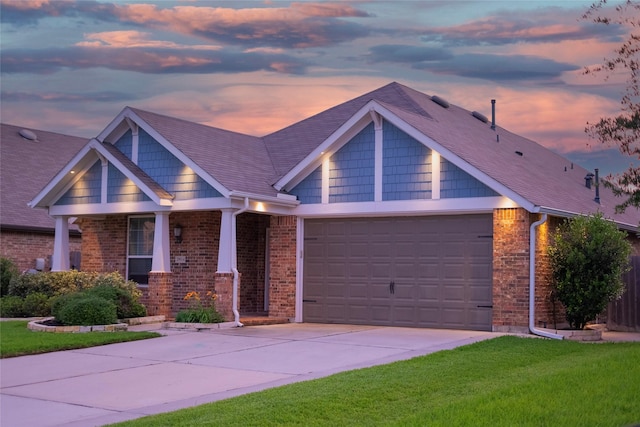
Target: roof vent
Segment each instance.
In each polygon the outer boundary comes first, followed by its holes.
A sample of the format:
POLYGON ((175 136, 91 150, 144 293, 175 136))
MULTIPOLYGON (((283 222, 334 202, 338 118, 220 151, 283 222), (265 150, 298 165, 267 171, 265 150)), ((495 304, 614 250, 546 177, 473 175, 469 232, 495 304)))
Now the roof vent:
POLYGON ((523 152, 519 151, 515 151, 515 154, 521 157, 523 156, 523 152))
POLYGON ((26 129, 22 129, 19 131, 19 135, 24 138, 31 141, 37 141, 37 136, 33 131, 26 129))
POLYGON ((431 98, 432 101, 445 108, 449 108, 450 106, 449 102, 442 98, 434 95, 431 98))
POLYGON ((594 174, 592 173, 588 173, 585 177, 585 184, 586 188, 590 189, 591 187, 592 181, 594 177, 594 174))
POLYGON ((488 123, 488 118, 482 114, 476 111, 472 111, 472 116, 481 121, 484 123, 488 123))

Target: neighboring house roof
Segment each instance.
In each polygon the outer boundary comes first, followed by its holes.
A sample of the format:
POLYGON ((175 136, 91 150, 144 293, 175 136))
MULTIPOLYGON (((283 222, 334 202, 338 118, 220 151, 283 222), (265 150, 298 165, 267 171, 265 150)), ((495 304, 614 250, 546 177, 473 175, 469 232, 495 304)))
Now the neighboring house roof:
MULTIPOLYGON (((74 155, 78 151, 87 143, 89 139, 40 130, 28 129, 38 138, 34 141, 21 136, 20 132, 24 127, 7 124, 0 124, 0 225, 4 228, 31 230, 53 230, 56 222, 43 210, 32 209, 26 204, 67 164, 74 155)), ((70 225, 70 229, 78 230, 75 225, 70 225)))

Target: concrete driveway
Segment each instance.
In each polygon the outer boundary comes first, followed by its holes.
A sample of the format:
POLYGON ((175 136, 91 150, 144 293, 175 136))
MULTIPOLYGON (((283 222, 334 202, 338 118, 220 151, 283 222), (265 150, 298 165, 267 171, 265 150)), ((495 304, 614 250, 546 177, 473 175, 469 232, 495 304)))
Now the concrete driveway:
POLYGON ((96 426, 184 408, 295 382, 327 376, 338 372, 377 365, 410 358, 495 337, 500 334, 485 332, 343 325, 288 324, 216 330, 212 332, 160 331, 167 336, 155 339, 0 360, 0 423, 1 427, 80 426, 96 426))

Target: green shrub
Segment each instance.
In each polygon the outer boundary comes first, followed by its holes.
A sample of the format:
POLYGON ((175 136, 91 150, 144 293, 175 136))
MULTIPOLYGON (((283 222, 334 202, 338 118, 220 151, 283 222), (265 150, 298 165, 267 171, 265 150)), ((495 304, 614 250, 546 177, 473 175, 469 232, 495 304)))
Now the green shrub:
POLYGON ((23 303, 23 311, 27 317, 45 317, 51 315, 51 307, 50 298, 46 295, 42 293, 31 293, 24 298, 23 303))
POLYGON ((0 317, 5 317, 10 318, 12 317, 17 318, 22 317, 26 317, 24 310, 24 305, 23 300, 20 296, 7 295, 0 298, 0 317))
POLYGON ((624 291, 623 273, 629 270, 629 258, 631 251, 631 245, 626 239, 626 233, 619 231, 614 223, 603 218, 601 213, 587 217, 579 216, 565 221, 555 232, 553 241, 548 250, 556 296, 565 306, 567 320, 572 328, 583 329, 587 322, 594 320, 606 307, 609 302, 620 297, 624 291))
POLYGON ((121 319, 135 317, 141 317, 146 315, 146 310, 144 306, 136 301, 136 300, 129 290, 112 285, 107 281, 105 281, 84 292, 84 294, 103 298, 112 302, 116 305, 118 318, 121 319))
POLYGON ((59 320, 60 320, 60 314, 62 309, 69 303, 73 300, 85 298, 84 294, 80 292, 75 293, 69 293, 57 296, 52 298, 51 305, 51 310, 52 316, 59 320))
POLYGON ((138 288, 138 286, 136 282, 130 280, 126 280, 117 272, 113 272, 111 273, 101 274, 96 277, 94 281, 94 286, 107 285, 122 289, 126 291, 133 297, 134 301, 138 301, 138 299, 142 296, 142 292, 138 288))
POLYGON ((31 293, 42 293, 50 297, 80 291, 92 287, 97 275, 94 273, 81 272, 74 270, 62 272, 48 272, 28 273, 17 276, 11 280, 9 288, 9 294, 25 297, 31 293))
POLYGON ((57 320, 66 325, 79 325, 83 326, 112 324, 117 322, 117 313, 116 306, 112 302, 99 297, 86 295, 80 298, 70 298, 61 308, 57 320))
POLYGON ((19 271, 15 263, 11 260, 7 258, 2 257, 0 260, 0 297, 8 295, 9 287, 12 278, 19 275, 19 271))

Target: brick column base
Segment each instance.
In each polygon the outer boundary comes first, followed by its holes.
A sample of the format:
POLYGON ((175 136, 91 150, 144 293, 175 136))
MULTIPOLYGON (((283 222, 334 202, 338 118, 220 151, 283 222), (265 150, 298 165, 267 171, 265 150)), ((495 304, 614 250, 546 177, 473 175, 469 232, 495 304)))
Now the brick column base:
MULTIPOLYGON (((234 318, 232 302, 233 296, 233 273, 214 273, 214 286, 217 297, 216 304, 215 306, 218 312, 223 316, 226 321, 233 321, 234 318)), ((240 290, 241 274, 239 274, 238 281, 238 303, 240 299, 240 290)))
POLYGON ((158 273, 150 272, 149 275, 148 285, 147 310, 148 315, 164 315, 168 318, 172 318, 172 302, 173 280, 172 273, 165 273, 167 272, 158 273))

